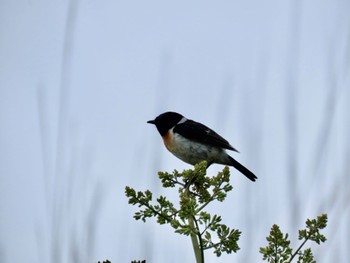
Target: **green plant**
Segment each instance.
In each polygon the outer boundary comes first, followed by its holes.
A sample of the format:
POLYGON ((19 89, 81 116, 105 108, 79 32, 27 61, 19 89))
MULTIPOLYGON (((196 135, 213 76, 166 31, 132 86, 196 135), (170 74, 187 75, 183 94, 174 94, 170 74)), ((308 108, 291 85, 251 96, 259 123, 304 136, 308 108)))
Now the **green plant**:
MULTIPOLYGON (((230 176, 229 168, 227 166, 215 176, 209 177, 206 173, 207 162, 202 162, 194 166, 194 169, 185 170, 181 173, 175 170, 171 173, 163 172, 159 172, 158 175, 164 188, 173 188, 178 187, 179 201, 178 207, 165 196, 160 196, 154 199, 151 190, 141 191, 137 191, 130 187, 125 187, 125 192, 130 204, 136 205, 141 209, 134 214, 134 219, 145 221, 150 218, 155 218, 160 225, 167 224, 171 226, 176 233, 182 234, 191 237, 191 239, 197 263, 204 263, 204 251, 211 249, 218 257, 225 253, 237 252, 239 250, 238 241, 242 232, 236 229, 231 229, 223 223, 220 215, 214 214, 213 215, 204 210, 209 204, 215 201, 221 202, 225 200, 227 193, 233 189, 229 182, 230 176)), ((306 221, 306 229, 299 230, 299 240, 303 241, 294 253, 290 245, 288 238, 288 234, 283 234, 277 225, 273 225, 271 229, 270 234, 267 238, 268 246, 259 249, 263 255, 263 259, 274 263, 291 262, 294 258, 298 257, 298 263, 311 263, 315 262, 310 248, 301 250, 307 241, 311 240, 319 244, 327 239, 319 231, 327 226, 327 215, 323 214, 315 219, 306 221)))
POLYGON ((298 257, 298 263, 312 263, 316 262, 314 259, 312 252, 310 248, 304 249, 306 250, 301 250, 308 240, 314 241, 318 244, 326 241, 326 237, 319 231, 327 226, 327 214, 324 214, 312 220, 307 219, 306 224, 306 228, 302 230, 299 230, 299 240, 303 241, 294 253, 290 245, 290 240, 288 240, 288 234, 283 234, 280 229, 277 225, 273 225, 270 232, 270 235, 266 238, 268 242, 268 246, 260 248, 260 253, 263 254, 263 260, 267 260, 269 262, 279 263, 282 262, 291 262, 294 258, 298 257))
POLYGON ((135 213, 134 218, 145 222, 148 218, 155 217, 159 224, 169 224, 174 230, 177 233, 190 236, 192 241, 194 251, 197 263, 204 262, 204 250, 213 249, 215 254, 219 256, 223 253, 230 253, 239 251, 238 242, 241 232, 235 229, 231 229, 222 223, 222 217, 216 214, 212 215, 204 210, 207 205, 214 201, 224 202, 228 192, 232 190, 232 186, 229 183, 230 172, 227 166, 215 176, 211 177, 207 176, 206 172, 207 162, 202 162, 194 166, 194 169, 185 170, 181 173, 175 170, 171 173, 161 172, 158 174, 164 188, 173 188, 179 186, 178 190, 180 202, 178 207, 164 196, 157 197, 153 203, 153 196, 151 191, 136 191, 130 187, 125 187, 125 192, 130 204, 137 205, 143 209, 135 213), (215 238, 211 237, 215 234, 215 238))

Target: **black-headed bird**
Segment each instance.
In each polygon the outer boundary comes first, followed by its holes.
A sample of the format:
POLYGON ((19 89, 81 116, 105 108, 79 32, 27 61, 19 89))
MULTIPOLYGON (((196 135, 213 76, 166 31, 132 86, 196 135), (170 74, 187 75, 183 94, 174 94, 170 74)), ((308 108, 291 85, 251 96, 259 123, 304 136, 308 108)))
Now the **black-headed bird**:
POLYGON ((252 181, 254 181, 258 178, 249 170, 226 153, 226 150, 238 151, 230 145, 230 143, 214 131, 206 126, 200 123, 186 118, 180 114, 175 112, 166 112, 161 114, 153 120, 147 122, 155 125, 162 138, 165 145, 168 150, 177 157, 187 163, 194 165, 202 161, 207 161, 207 167, 214 163, 231 166, 235 168, 252 181))

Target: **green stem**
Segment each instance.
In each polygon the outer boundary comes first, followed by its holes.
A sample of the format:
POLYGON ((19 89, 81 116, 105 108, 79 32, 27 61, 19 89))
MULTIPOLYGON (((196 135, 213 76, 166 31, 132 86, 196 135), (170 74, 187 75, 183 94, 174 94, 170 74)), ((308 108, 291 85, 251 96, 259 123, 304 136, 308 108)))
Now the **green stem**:
MULTIPOLYGON (((196 259, 196 263, 204 263, 204 256, 203 252, 202 241, 200 247, 199 241, 201 241, 201 238, 199 229, 195 217, 194 218, 195 212, 194 215, 192 217, 188 218, 189 225, 191 228, 192 229, 191 238, 192 243, 196 259), (196 222, 196 226, 195 224, 196 222)), ((190 196, 190 192, 189 187, 190 189, 190 184, 187 184, 185 188, 185 194, 188 196, 190 196)))
POLYGON ((298 248, 292 256, 288 263, 292 262, 292 261, 296 255, 297 255, 300 250, 305 244, 309 239, 310 235, 308 235, 303 242, 298 248))
MULTIPOLYGON (((195 211, 195 213, 197 213, 201 211, 203 209, 211 202, 217 198, 217 194, 215 193, 213 193, 209 200, 206 202, 195 211)), ((222 188, 219 188, 219 190, 222 190, 222 188)), ((220 185, 221 187, 221 184, 220 185)))
POLYGON ((195 224, 196 228, 197 235, 199 242, 201 254, 202 259, 202 263, 204 263, 204 251, 203 242, 200 231, 198 223, 195 217, 193 217, 193 220, 195 224))
POLYGON ((206 206, 216 198, 216 196, 214 193, 209 200, 202 205, 202 206, 197 209, 196 209, 195 213, 197 213, 204 209, 206 206))
MULTIPOLYGON (((194 233, 191 234, 191 239, 197 263, 204 263, 203 251, 201 251, 198 240, 197 235, 194 233)), ((188 219, 190 227, 195 231, 196 231, 196 227, 195 227, 193 218, 190 218, 188 219)))

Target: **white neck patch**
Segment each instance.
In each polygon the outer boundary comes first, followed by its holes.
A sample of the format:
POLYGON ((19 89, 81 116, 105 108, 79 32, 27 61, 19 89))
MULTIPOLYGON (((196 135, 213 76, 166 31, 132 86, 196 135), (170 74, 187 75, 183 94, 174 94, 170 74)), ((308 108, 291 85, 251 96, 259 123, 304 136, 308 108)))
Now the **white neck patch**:
POLYGON ((187 122, 187 118, 183 117, 182 118, 177 124, 180 124, 185 122, 186 120, 187 122))

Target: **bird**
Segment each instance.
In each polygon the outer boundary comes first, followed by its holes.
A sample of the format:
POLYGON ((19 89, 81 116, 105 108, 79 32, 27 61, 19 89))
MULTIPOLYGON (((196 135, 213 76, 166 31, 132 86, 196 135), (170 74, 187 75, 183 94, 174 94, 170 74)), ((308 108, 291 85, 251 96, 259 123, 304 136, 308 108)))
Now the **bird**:
POLYGON ((229 142, 213 130, 198 122, 189 119, 178 113, 169 111, 161 114, 154 119, 146 122, 155 125, 163 140, 165 147, 174 155, 178 158, 187 163, 194 165, 202 161, 207 161, 207 168, 214 163, 231 166, 236 169, 252 181, 256 181, 257 176, 225 152, 228 150, 238 152, 229 142))

